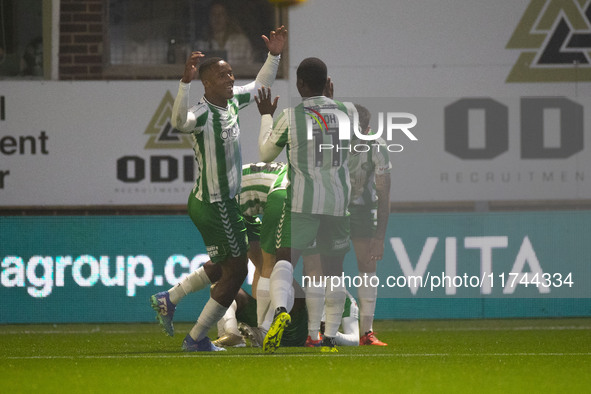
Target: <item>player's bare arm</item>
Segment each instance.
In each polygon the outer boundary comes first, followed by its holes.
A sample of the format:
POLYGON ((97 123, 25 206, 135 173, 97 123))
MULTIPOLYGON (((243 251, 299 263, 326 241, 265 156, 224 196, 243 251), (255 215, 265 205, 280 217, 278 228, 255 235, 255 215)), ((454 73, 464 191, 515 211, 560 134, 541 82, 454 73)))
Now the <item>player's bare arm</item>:
POLYGON ((263 35, 262 37, 269 51, 269 54, 265 62, 256 77, 254 84, 245 85, 250 89, 252 89, 252 96, 256 95, 256 89, 264 86, 269 87, 274 83, 279 65, 280 59, 280 55, 286 44, 287 31, 283 25, 276 30, 271 32, 268 37, 263 35))
POLYGON ((269 137, 270 137, 273 131, 273 114, 277 107, 279 97, 277 96, 272 102, 270 88, 264 88, 258 89, 258 95, 254 97, 261 114, 261 122, 258 141, 259 143, 259 156, 261 161, 266 162, 273 161, 278 156, 282 149, 273 143, 269 137))
POLYGON ((370 256, 371 260, 378 261, 383 258, 385 237, 390 211, 390 184, 391 182, 389 173, 386 174, 376 175, 375 179, 376 187, 376 193, 378 197, 377 218, 377 226, 375 236, 370 241, 370 256))
POLYGON ((273 31, 270 32, 269 37, 263 35, 261 36, 267 47, 272 56, 276 56, 281 54, 287 42, 287 29, 282 24, 282 26, 273 31))

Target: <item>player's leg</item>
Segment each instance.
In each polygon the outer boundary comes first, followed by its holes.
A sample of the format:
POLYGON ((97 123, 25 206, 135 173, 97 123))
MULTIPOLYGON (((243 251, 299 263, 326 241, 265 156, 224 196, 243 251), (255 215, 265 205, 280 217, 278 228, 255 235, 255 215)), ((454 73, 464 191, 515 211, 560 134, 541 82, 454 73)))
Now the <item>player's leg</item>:
POLYGON ((232 302, 231 295, 235 296, 247 273, 246 260, 246 255, 228 259, 222 263, 222 276, 215 286, 212 287, 210 298, 203 309, 196 323, 190 331, 183 344, 185 350, 192 351, 193 349, 192 344, 197 344, 202 341, 209 342, 207 335, 209 329, 215 325, 219 319, 221 319, 232 302))
POLYGON ((311 245, 315 238, 318 230, 318 221, 311 215, 292 213, 288 198, 286 198, 282 215, 277 232, 277 260, 270 277, 270 289, 271 303, 275 309, 274 319, 263 343, 263 351, 272 353, 279 347, 284 328, 290 321, 290 317, 286 310, 293 279, 293 269, 299 258, 302 250, 311 245))
POLYGON ((317 347, 321 345, 320 332, 320 326, 324 310, 326 283, 323 277, 321 259, 315 248, 312 250, 307 250, 303 252, 304 275, 305 280, 303 281, 306 305, 308 313, 308 337, 305 344, 306 347, 317 347))
POLYGON ((293 306, 289 309, 289 313, 291 320, 290 324, 285 329, 281 342, 281 347, 300 347, 304 345, 308 336, 307 326, 308 316, 306 307, 305 298, 303 291, 297 282, 293 281, 294 297, 295 295, 293 306))
POLYGON ((376 337, 373 331, 373 323, 377 299, 377 287, 373 286, 377 281, 377 261, 371 259, 371 254, 370 245, 371 237, 375 234, 376 224, 375 210, 370 207, 350 206, 351 216, 351 236, 357 260, 359 273, 364 279, 361 286, 357 288, 360 311, 360 332, 363 334, 360 340, 360 344, 365 345, 387 346, 384 342, 379 341, 376 337))
POLYGON ((272 353, 279 347, 285 327, 290 323, 291 319, 287 311, 292 286, 293 274, 293 267, 291 263, 291 249, 287 248, 279 248, 277 251, 277 261, 270 276, 270 292, 271 304, 274 308, 269 308, 275 312, 271 326, 265 336, 263 343, 263 349, 265 352, 272 353))
POLYGON ((164 332, 170 336, 174 336, 174 331, 173 318, 176 307, 185 296, 191 293, 207 288, 218 280, 221 275, 221 268, 213 263, 210 260, 196 270, 187 275, 177 284, 167 291, 160 292, 151 296, 150 300, 152 308, 156 311, 156 317, 164 332))
POLYGON ((253 293, 257 300, 257 326, 266 332, 271 324, 273 314, 269 313, 271 301, 270 294, 270 276, 276 261, 276 241, 277 229, 282 215, 286 194, 285 190, 280 189, 273 192, 268 195, 263 214, 263 220, 260 233, 262 256, 262 266, 261 273, 256 291, 253 288, 253 293))
POLYGON ((241 289, 236 297, 237 307, 236 317, 238 322, 238 328, 245 342, 249 342, 249 345, 253 347, 261 347, 264 336, 257 328, 257 300, 245 291, 241 289))
POLYGON ((322 352, 332 352, 336 351, 336 335, 342 319, 346 296, 346 291, 343 276, 343 264, 346 253, 350 250, 349 241, 349 217, 323 216, 321 222, 318 238, 318 250, 321 255, 322 269, 323 274, 328 277, 326 285, 325 302, 325 327, 323 340, 321 348, 322 352))
POLYGON ((331 352, 336 351, 336 344, 335 340, 338 329, 341 323, 341 318, 344 310, 345 294, 345 286, 342 279, 342 269, 344 256, 338 256, 322 255, 321 259, 323 263, 323 270, 330 279, 327 281, 325 297, 325 326, 323 339, 321 347, 323 352, 331 352))
POLYGON ((256 293, 261 276, 263 262, 262 251, 260 247, 260 241, 249 242, 248 260, 253 264, 255 269, 254 272, 251 286, 253 294, 257 294, 256 293))
POLYGON ((189 351, 212 350, 219 350, 219 348, 212 344, 207 336, 208 331, 224 314, 233 301, 247 274, 247 252, 246 227, 238 205, 235 200, 230 200, 212 203, 205 203, 192 197, 189 201, 189 211, 191 218, 201 233, 212 262, 221 266, 221 276, 211 290, 210 297, 195 324, 183 342, 183 349, 189 351))
POLYGON ((303 250, 312 246, 318 232, 320 221, 316 215, 297 213, 290 213, 282 216, 278 229, 278 241, 276 255, 276 263, 272 271, 270 278, 270 284, 271 302, 273 307, 286 309, 289 292, 292 285, 293 277, 293 270, 299 259, 303 250))
POLYGON ((256 321, 256 316, 249 316, 255 314, 256 304, 256 300, 242 289, 240 289, 236 297, 222 318, 218 322, 218 339, 212 342, 214 345, 224 347, 245 347, 246 343, 238 326, 238 322, 245 322, 252 325, 252 320, 256 321))
MULTIPOLYGON (((179 302, 187 295, 207 288, 221 277, 221 268, 210 260, 194 271, 185 276, 182 280, 167 291, 160 292, 151 296, 150 300, 152 308, 156 311, 156 317, 164 332, 170 336, 174 336, 173 316, 179 302)), ((191 207, 192 200, 198 201, 192 194, 189 198, 189 207, 191 207)), ((192 204, 194 211, 197 206, 202 206, 194 203, 192 204)), ((191 215, 191 208, 189 212, 191 215)))
POLYGON ((238 328, 238 322, 236 316, 236 312, 237 306, 235 300, 226 311, 222 318, 217 322, 218 332, 218 338, 212 342, 214 346, 223 347, 245 347, 246 344, 238 328))
MULTIPOLYGON (((281 346, 302 346, 306 340, 307 332, 306 328, 307 320, 307 315, 305 306, 304 295, 298 283, 294 281, 289 296, 287 308, 289 310, 290 324, 286 325, 284 333, 281 339, 281 346)), ((250 340, 251 346, 256 347, 262 347, 264 339, 272 320, 272 314, 269 324, 266 328, 256 326, 256 311, 253 312, 252 304, 256 304, 257 300, 253 300, 251 296, 252 301, 241 310, 239 306, 240 315, 237 315, 240 331, 244 337, 250 340)))
POLYGON ((368 345, 387 346, 384 342, 379 341, 376 337, 373 331, 373 323, 377 298, 377 288, 371 284, 377 283, 376 278, 377 261, 370 259, 370 238, 353 238, 353 244, 358 263, 359 274, 364 278, 357 290, 360 309, 360 332, 363 334, 360 340, 360 345, 368 345))
POLYGON ((170 299, 176 306, 186 295, 208 288, 213 283, 217 282, 221 275, 221 268, 209 260, 196 270, 186 276, 177 284, 167 291, 170 295, 170 299))
POLYGON ((262 252, 263 260, 263 267, 261 271, 261 274, 256 292, 257 306, 257 326, 266 330, 268 330, 270 323, 270 319, 272 322, 273 312, 273 308, 271 307, 270 288, 270 276, 276 261, 276 256, 263 250, 262 252), (269 320, 269 315, 271 316, 269 320))
POLYGON ((345 301, 344 312, 343 311, 341 326, 342 332, 337 332, 336 341, 336 345, 347 346, 359 346, 359 309, 356 301, 347 290, 346 295, 347 297, 345 301))
POLYGON ((244 216, 247 232, 247 236, 249 248, 248 253, 248 257, 254 266, 255 270, 253 275, 252 288, 253 294, 256 294, 256 291, 261 274, 263 262, 261 246, 260 242, 262 223, 261 219, 258 217, 248 216, 244 216))

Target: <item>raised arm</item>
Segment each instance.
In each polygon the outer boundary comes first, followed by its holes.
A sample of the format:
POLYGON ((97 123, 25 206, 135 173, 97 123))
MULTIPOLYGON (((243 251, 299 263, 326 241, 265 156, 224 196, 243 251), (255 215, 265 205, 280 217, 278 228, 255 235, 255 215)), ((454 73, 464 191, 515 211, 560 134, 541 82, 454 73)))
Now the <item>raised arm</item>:
POLYGON ((193 52, 186 62, 183 76, 179 84, 179 89, 173 105, 171 120, 171 124, 175 129, 186 132, 192 131, 196 124, 196 120, 194 114, 189 111, 189 94, 191 81, 194 79, 199 61, 204 55, 200 52, 193 52))
POLYGON ((249 93, 249 101, 241 104, 241 107, 250 104, 258 89, 272 86, 275 80, 279 66, 281 55, 287 39, 287 31, 283 25, 275 31, 272 31, 269 38, 263 35, 262 37, 266 44, 269 51, 267 58, 257 75, 255 80, 243 86, 234 87, 234 94, 249 93))
POLYGON ((271 55, 276 56, 281 54, 287 41, 287 29, 283 25, 275 31, 271 31, 269 38, 264 35, 261 36, 267 47, 271 55))
POLYGON ((261 117, 261 123, 259 135, 259 152, 260 160, 264 162, 269 162, 274 160, 279 155, 282 150, 282 147, 276 145, 270 137, 273 132, 273 115, 277 107, 279 97, 278 96, 271 102, 271 90, 268 88, 258 89, 258 94, 255 98, 261 117))
POLYGON ((265 63, 257 75, 256 80, 256 87, 257 89, 263 86, 270 87, 275 80, 278 69, 281 54, 287 41, 287 30, 283 25, 275 31, 271 31, 269 37, 262 35, 262 37, 269 51, 269 54, 265 63))

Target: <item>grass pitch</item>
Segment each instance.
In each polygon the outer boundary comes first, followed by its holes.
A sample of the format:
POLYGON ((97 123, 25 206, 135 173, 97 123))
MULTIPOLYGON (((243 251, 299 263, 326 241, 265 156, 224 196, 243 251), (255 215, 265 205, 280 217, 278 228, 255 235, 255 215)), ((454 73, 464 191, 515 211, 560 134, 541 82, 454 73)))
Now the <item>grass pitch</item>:
POLYGON ((374 325, 379 338, 388 343, 389 347, 339 347, 339 353, 321 354, 318 349, 296 348, 281 348, 273 355, 266 355, 258 348, 231 349, 222 353, 183 353, 179 348, 192 323, 176 323, 175 338, 166 337, 156 324, 0 325, 0 361, 2 365, 0 392, 71 393, 107 392, 112 393, 237 392, 252 393, 267 392, 290 393, 300 392, 351 393, 396 392, 406 393, 531 392, 587 393, 591 385, 591 318, 573 319, 417 321, 379 321, 374 325))

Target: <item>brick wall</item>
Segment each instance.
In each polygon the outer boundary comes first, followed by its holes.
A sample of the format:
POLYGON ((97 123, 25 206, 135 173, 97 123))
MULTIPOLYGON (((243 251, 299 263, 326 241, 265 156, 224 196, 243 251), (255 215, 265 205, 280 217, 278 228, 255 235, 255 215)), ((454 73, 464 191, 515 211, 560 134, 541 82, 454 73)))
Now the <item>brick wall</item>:
POLYGON ((59 80, 92 80, 103 79, 104 57, 104 42, 106 23, 106 12, 107 0, 61 0, 60 11, 60 35, 59 58, 59 80))

